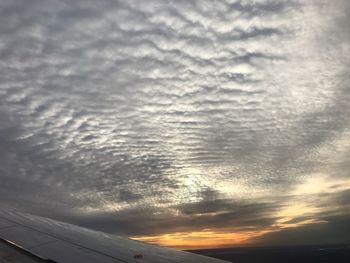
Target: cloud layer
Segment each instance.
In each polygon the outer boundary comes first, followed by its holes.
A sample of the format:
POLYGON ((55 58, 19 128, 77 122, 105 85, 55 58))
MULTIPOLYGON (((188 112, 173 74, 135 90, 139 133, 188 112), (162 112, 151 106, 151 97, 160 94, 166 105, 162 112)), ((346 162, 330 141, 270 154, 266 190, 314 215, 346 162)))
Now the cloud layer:
POLYGON ((0 199, 2 204, 66 220, 106 231, 136 236, 211 229, 218 231, 236 231, 257 230, 276 231, 291 225, 288 221, 303 217, 302 225, 329 221, 340 213, 348 215, 350 179, 349 171, 350 145, 349 129, 350 99, 349 75, 350 39, 349 21, 350 7, 346 0, 327 1, 241 0, 199 1, 120 1, 114 0, 90 1, 39 1, 9 0, 0 2, 0 199), (320 193, 328 193, 321 199, 316 199, 320 193))

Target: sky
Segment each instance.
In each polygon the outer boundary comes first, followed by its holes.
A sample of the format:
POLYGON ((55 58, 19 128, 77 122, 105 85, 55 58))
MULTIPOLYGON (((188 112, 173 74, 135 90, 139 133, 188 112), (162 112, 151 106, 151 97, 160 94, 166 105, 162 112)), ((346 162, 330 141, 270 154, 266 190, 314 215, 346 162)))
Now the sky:
POLYGON ((0 206, 49 217, 94 229, 180 249, 243 246, 258 246, 350 243, 350 23, 350 2, 346 0, 132 0, 0 0, 0 206))

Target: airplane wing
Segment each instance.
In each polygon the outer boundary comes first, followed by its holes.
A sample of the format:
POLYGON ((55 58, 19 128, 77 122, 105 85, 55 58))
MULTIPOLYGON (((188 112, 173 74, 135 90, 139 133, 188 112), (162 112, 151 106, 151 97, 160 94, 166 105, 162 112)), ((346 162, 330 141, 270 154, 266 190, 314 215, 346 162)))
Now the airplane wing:
POLYGON ((114 235, 104 233, 57 221, 50 219, 16 211, 0 210, 0 263, 14 263, 18 262, 29 263, 41 262, 74 263, 80 262, 89 263, 161 263, 222 263, 227 261, 225 261, 176 250, 153 245, 114 235))

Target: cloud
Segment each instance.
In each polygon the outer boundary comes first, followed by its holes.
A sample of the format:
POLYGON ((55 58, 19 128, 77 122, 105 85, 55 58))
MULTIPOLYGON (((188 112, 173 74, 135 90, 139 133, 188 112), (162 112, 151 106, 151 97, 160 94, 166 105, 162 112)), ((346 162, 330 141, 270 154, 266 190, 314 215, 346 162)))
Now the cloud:
POLYGON ((314 244, 312 245, 328 244, 326 245, 335 244, 345 244, 349 243, 350 239, 348 234, 349 228, 348 221, 350 216, 336 216, 328 217, 324 218, 325 222, 316 224, 305 225, 300 227, 284 229, 279 231, 273 232, 263 236, 256 241, 256 244, 263 245, 274 245, 278 246, 289 245, 306 245, 314 244))
POLYGON ((141 208, 126 209, 110 213, 104 213, 85 215, 78 215, 60 218, 62 219, 94 229, 111 233, 118 233, 118 234, 139 236, 146 235, 153 235, 169 233, 184 232, 200 231, 204 229, 215 229, 220 228, 232 231, 257 230, 270 225, 277 219, 265 212, 276 208, 270 205, 264 204, 255 204, 253 205, 231 205, 231 209, 217 213, 211 213, 207 210, 201 210, 202 214, 187 213, 175 214, 169 209, 164 210, 147 207, 141 208))
POLYGON ((341 191, 336 198, 338 204, 341 205, 350 205, 350 191, 349 189, 347 190, 341 191))
MULTIPOLYGON (((284 211, 295 200, 305 200, 304 208, 323 207, 325 214, 333 204, 342 209, 347 203, 346 188, 339 197, 316 201, 317 192, 301 197, 294 192, 316 174, 328 175, 331 182, 347 185, 349 148, 349 51, 349 2, 342 0, 332 2, 268 0, 250 1, 240 0, 202 1, 110 1, 29 1, 13 0, 0 2, 0 199, 1 204, 44 215, 54 209, 55 217, 106 231, 134 235, 211 228, 274 228, 281 216, 279 210, 284 211)), ((298 213, 289 222, 302 217, 298 213)), ((328 191, 332 184, 321 190, 328 191)))

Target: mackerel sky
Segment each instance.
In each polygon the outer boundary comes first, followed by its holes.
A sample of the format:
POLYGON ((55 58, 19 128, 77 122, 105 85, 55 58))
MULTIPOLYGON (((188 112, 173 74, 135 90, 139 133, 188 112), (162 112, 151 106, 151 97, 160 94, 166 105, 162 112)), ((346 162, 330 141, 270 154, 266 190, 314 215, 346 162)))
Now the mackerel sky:
POLYGON ((346 0, 138 0, 0 0, 0 206, 17 209, 113 233, 180 248, 250 245, 337 243, 350 242, 350 51, 350 2, 346 0))

